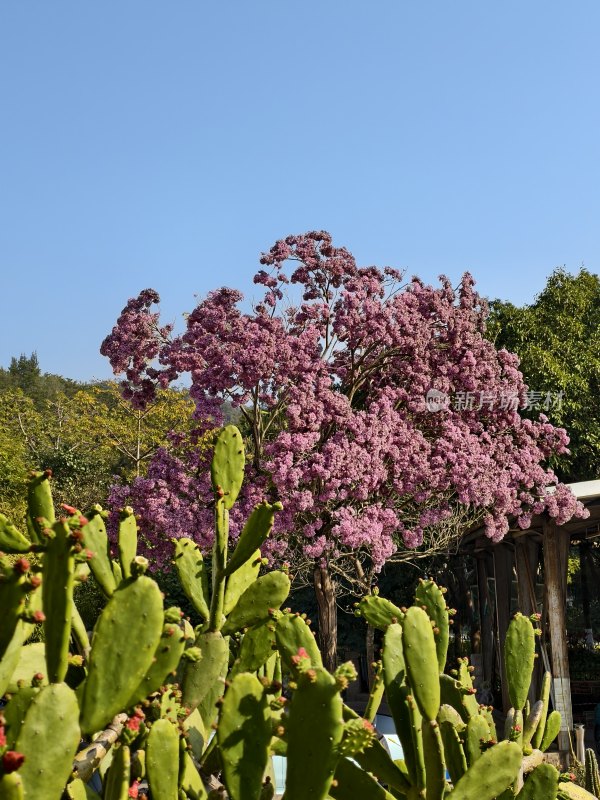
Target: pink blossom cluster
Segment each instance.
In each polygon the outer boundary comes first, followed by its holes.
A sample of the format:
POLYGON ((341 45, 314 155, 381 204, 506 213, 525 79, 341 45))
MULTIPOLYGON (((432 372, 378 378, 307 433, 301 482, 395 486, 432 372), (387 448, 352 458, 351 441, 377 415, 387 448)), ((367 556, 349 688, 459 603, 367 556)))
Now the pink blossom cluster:
MULTIPOLYGON (((334 247, 328 233, 314 232, 278 241, 263 258, 254 282, 264 287, 264 296, 249 314, 240 310, 241 293, 225 288, 210 293, 188 317, 186 330, 180 337, 159 326, 158 314, 150 309, 159 297, 149 289, 129 302, 102 348, 117 374, 125 373, 124 392, 140 407, 152 397, 153 387, 166 385, 183 373, 191 374, 191 390, 199 419, 219 423, 224 400, 239 409, 251 452, 239 519, 262 495, 285 503, 271 544, 273 556, 298 548, 309 558, 323 560, 361 548, 379 568, 398 546, 419 547, 430 528, 448 519, 457 505, 485 513, 486 534, 496 542, 506 534, 510 514, 525 528, 533 515, 546 509, 560 524, 586 511, 544 464, 551 456, 566 452, 568 435, 541 416, 538 422, 522 418, 517 410, 490 405, 475 409, 429 411, 424 398, 432 387, 444 393, 483 392, 496 397, 517 394, 525 406, 527 390, 515 355, 496 349, 484 336, 487 309, 467 273, 456 290, 443 275, 437 288, 414 279, 401 286, 402 275, 394 269, 359 268, 347 249, 334 247), (297 287, 301 298, 293 307, 284 298, 297 287)), ((158 560, 166 558, 166 538, 189 535, 205 548, 211 542, 210 491, 205 470, 191 448, 184 459, 160 450, 146 477, 112 492, 115 504, 128 498, 141 516, 146 536, 158 560)))

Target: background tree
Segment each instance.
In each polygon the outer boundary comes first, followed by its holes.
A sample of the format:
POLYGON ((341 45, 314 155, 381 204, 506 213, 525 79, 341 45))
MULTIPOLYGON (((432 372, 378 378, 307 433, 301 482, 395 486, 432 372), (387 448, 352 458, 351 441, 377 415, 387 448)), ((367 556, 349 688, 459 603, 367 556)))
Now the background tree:
POLYGON ((187 436, 193 427, 194 406, 187 391, 171 388, 158 391, 155 400, 144 409, 135 409, 122 398, 115 382, 85 386, 55 375, 41 374, 35 353, 30 357, 13 358, 9 370, 2 370, 0 376, 0 511, 13 519, 19 519, 24 512, 23 500, 26 477, 31 469, 53 469, 55 497, 58 503, 65 502, 84 508, 95 502, 105 502, 110 488, 116 478, 127 481, 144 474, 149 460, 161 446, 168 446, 178 436, 187 436))
MULTIPOLYGON (((252 465, 245 488, 246 507, 265 495, 285 501, 270 552, 279 558, 290 552, 310 564, 319 612, 319 631, 325 663, 330 669, 336 661, 336 578, 342 574, 365 582, 399 548, 435 544, 437 531, 462 510, 483 521, 492 540, 500 540, 508 528, 506 516, 513 513, 526 528, 532 515, 546 509, 560 523, 583 510, 564 485, 548 496, 545 487, 558 481, 541 463, 566 449, 567 435, 544 421, 523 420, 514 406, 525 403, 526 389, 514 355, 495 348, 483 335, 487 311, 467 274, 456 291, 444 277, 438 289, 414 279, 404 287, 396 269, 359 268, 347 249, 334 247, 328 233, 314 232, 278 241, 263 258, 254 282, 264 287, 264 297, 249 314, 240 310, 241 293, 226 288, 210 293, 187 318, 186 332, 174 338, 152 307, 160 298, 150 289, 128 303, 101 349, 117 374, 124 373, 123 392, 135 407, 142 408, 182 372, 192 373, 191 393, 199 420, 219 421, 224 400, 239 410, 249 435, 252 465), (433 388, 453 401, 431 412, 424 398, 433 388)), ((129 494, 143 519, 157 560, 168 558, 167 536, 191 535, 204 546, 210 526, 210 490, 192 450, 189 461, 159 454, 144 479, 135 480, 129 494), (158 525, 148 522, 162 508, 158 525)))
POLYGON ((584 269, 574 276, 563 269, 556 269, 549 278, 546 286, 531 305, 521 307, 499 300, 492 301, 487 334, 497 347, 503 347, 517 354, 520 361, 519 367, 531 392, 530 400, 536 405, 525 412, 526 416, 537 417, 542 410, 553 423, 567 429, 570 438, 569 453, 564 452, 555 458, 555 467, 561 479, 570 482, 600 478, 600 278, 584 269))

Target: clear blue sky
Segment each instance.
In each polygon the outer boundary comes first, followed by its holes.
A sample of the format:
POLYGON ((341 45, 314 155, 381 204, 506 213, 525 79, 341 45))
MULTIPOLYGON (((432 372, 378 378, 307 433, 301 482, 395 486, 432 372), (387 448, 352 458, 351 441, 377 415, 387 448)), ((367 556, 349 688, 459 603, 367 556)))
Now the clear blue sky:
POLYGON ((455 280, 468 268, 475 276, 481 293, 522 303, 531 301, 554 267, 600 269, 600 4, 598 0, 477 2, 240 0, 224 3, 195 0, 3 0, 0 9, 0 365, 7 366, 11 356, 37 350, 43 369, 82 379, 107 377, 110 368, 97 349, 128 297, 149 286, 160 291, 165 318, 175 320, 195 305, 195 297, 221 285, 237 286, 250 295, 259 253, 283 236, 316 228, 328 230, 364 264, 394 265, 433 282, 442 271, 455 280))

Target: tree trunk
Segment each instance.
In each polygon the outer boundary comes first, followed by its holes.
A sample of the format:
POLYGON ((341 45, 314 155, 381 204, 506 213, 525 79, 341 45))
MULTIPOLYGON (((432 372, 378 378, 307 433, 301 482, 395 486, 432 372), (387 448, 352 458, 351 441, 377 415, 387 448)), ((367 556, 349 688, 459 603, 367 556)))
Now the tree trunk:
POLYGON ((337 619, 336 588, 330 572, 327 567, 315 567, 313 575, 313 579, 318 611, 318 641, 324 665, 329 671, 334 671, 337 666, 337 619))

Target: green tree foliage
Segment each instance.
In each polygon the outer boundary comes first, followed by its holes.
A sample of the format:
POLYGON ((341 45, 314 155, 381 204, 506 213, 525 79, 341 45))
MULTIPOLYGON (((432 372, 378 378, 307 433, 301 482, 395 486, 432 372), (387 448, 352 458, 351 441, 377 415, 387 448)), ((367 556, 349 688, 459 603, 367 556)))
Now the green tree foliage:
POLYGON ((524 412, 535 419, 543 411, 554 425, 565 427, 571 439, 571 456, 560 456, 554 466, 562 481, 578 481, 600 478, 600 278, 583 268, 574 276, 561 268, 555 270, 549 278, 546 286, 531 305, 520 307, 498 300, 492 301, 487 333, 498 348, 504 347, 520 356, 522 370, 536 406, 524 412))
POLYGON ((19 389, 28 397, 32 399, 38 408, 42 408, 45 401, 51 399, 57 394, 62 392, 70 396, 85 385, 61 376, 49 373, 42 373, 36 352, 34 352, 29 356, 22 354, 17 358, 13 356, 8 369, 0 368, 0 392, 19 389))
POLYGON ((154 403, 142 411, 134 409, 122 399, 114 382, 86 385, 58 376, 41 372, 36 354, 12 359, 8 369, 0 369, 0 512, 17 521, 24 513, 23 499, 28 472, 32 469, 51 469, 56 502, 74 502, 80 509, 105 499, 115 475, 127 481, 145 473, 146 464, 160 446, 170 446, 169 432, 188 433, 193 426, 193 405, 186 390, 170 389, 159 392, 154 403))

